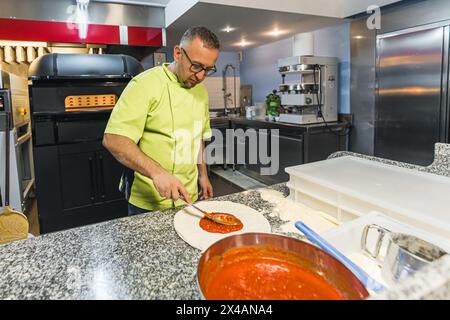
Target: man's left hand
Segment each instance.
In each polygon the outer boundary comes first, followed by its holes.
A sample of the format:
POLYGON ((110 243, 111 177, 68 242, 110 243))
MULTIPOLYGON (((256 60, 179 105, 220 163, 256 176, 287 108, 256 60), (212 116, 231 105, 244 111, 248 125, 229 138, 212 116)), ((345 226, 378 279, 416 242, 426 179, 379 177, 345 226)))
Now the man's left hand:
POLYGON ((209 176, 205 176, 200 178, 200 185, 202 190, 202 194, 204 199, 208 199, 213 197, 213 188, 208 177, 209 176))

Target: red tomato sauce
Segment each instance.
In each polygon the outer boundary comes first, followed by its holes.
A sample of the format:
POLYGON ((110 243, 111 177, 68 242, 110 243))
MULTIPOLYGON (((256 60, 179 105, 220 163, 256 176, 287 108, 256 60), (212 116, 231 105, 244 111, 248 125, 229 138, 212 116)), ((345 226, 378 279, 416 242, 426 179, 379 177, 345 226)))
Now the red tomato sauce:
POLYGON ((229 225, 225 225, 217 223, 207 218, 202 218, 199 223, 199 226, 204 230, 211 233, 219 233, 224 234, 233 232, 241 230, 243 228, 243 224, 238 225, 234 226, 229 225))
POLYGON ((294 262, 295 259, 284 259, 286 251, 278 247, 278 252, 262 250, 260 246, 232 248, 224 253, 221 258, 211 260, 206 267, 209 274, 205 280, 204 294, 207 299, 216 300, 341 300, 346 299, 336 288, 319 275, 308 269, 308 267, 294 262))

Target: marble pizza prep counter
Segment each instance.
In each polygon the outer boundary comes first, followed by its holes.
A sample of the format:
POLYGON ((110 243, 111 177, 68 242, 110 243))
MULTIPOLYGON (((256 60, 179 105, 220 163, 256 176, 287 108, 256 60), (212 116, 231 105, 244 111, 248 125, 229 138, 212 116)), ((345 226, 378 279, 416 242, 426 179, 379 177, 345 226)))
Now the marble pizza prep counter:
MULTIPOLYGON (((202 253, 189 245, 178 236, 173 225, 173 218, 179 208, 157 212, 153 212, 48 234, 0 246, 0 299, 201 299, 196 286, 196 268, 202 253)), ((232 201, 246 205, 264 214, 271 224, 273 232, 280 232, 281 220, 271 216, 271 204, 261 199, 260 192, 253 190, 213 199, 232 201)), ((270 187, 286 195, 290 191, 283 185, 270 187)))
MULTIPOLYGON (((0 299, 201 299, 196 284, 196 268, 202 253, 185 242, 177 235, 173 225, 174 215, 180 208, 129 217, 44 235, 0 246, 0 299)), ((374 298, 385 299, 421 299, 450 298, 450 258, 443 258, 396 287, 374 298)), ((270 223, 272 232, 291 236, 302 239, 302 235, 290 231, 286 226, 286 219, 281 220, 280 205, 290 192, 284 183, 266 188, 246 191, 214 199, 230 201, 247 205, 264 215, 270 223)))

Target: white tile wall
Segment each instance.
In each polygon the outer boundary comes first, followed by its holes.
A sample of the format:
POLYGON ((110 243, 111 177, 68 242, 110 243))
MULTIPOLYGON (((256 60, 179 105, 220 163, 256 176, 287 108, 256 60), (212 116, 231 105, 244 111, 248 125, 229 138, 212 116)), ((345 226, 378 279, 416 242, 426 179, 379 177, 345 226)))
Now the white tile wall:
MULTIPOLYGON (((222 77, 208 77, 203 82, 207 89, 209 94, 209 109, 224 109, 223 90, 223 82, 222 77)), ((234 96, 236 91, 236 102, 239 108, 240 77, 236 77, 236 90, 234 90, 234 77, 227 77, 227 93, 231 93, 230 99, 226 106, 230 107, 230 108, 234 107, 234 96)))

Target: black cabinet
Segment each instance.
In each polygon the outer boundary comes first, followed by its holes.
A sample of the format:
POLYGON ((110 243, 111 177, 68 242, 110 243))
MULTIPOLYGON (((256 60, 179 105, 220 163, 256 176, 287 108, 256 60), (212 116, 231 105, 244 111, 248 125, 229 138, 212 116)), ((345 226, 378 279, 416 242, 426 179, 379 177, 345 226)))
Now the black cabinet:
POLYGON ((285 124, 259 120, 249 120, 240 118, 231 120, 231 129, 241 129, 245 132, 247 132, 247 136, 235 139, 234 144, 234 163, 237 164, 237 169, 247 175, 268 185, 289 181, 289 175, 285 172, 285 168, 302 164, 326 159, 330 155, 335 152, 345 149, 345 138, 341 135, 345 129, 345 124, 330 124, 328 129, 323 125, 305 125, 305 126, 285 124), (245 150, 245 160, 243 161, 237 154, 243 147, 245 150), (255 164, 251 156, 255 156, 256 151, 258 160, 255 164), (250 132, 255 132, 256 138, 250 132))
POLYGON ((299 165, 304 163, 303 144, 303 136, 295 136, 283 135, 281 134, 277 137, 279 142, 279 169, 273 178, 279 181, 289 181, 289 176, 284 169, 288 167, 299 165))
POLYGON ((97 200, 96 187, 96 180, 94 176, 95 157, 95 153, 82 153, 80 154, 64 154, 60 156, 60 170, 61 172, 60 179, 62 200, 64 209, 69 209, 89 205, 93 203, 97 200))
POLYGON ((74 227, 103 221, 127 215, 127 203, 123 195, 118 188, 123 168, 101 145, 101 141, 93 141, 67 145, 34 147, 37 194, 38 198, 38 209, 41 233, 45 233, 74 227))
POLYGON ((63 209, 70 209, 107 201, 111 201, 123 199, 123 194, 119 191, 118 187, 122 171, 122 167, 112 156, 107 150, 100 150, 95 152, 77 153, 74 154, 70 153, 60 155, 60 164, 61 174, 60 176, 62 189, 63 209))
POLYGON ((123 170, 123 168, 111 154, 111 153, 105 150, 101 150, 96 153, 97 169, 98 173, 97 177, 99 186, 98 193, 101 201, 113 201, 123 199, 124 195, 119 190, 118 186, 123 170))
POLYGON ((45 233, 113 219, 127 215, 127 202, 124 196, 118 189, 123 169, 122 165, 102 146, 101 137, 106 125, 109 114, 89 114, 84 115, 54 115, 34 118, 36 137, 40 137, 45 133, 38 124, 47 124, 46 128, 52 132, 53 140, 37 140, 33 148, 36 180, 36 188, 39 218, 41 233, 45 233), (78 123, 83 123, 83 125, 74 125, 78 123))
POLYGON ((254 178, 255 179, 267 184, 274 184, 282 181, 286 181, 284 170, 286 164, 299 164, 303 163, 303 154, 302 150, 303 146, 301 136, 297 139, 293 138, 284 139, 284 136, 280 132, 274 133, 269 129, 260 127, 253 125, 247 125, 240 123, 233 123, 232 127, 235 131, 234 148, 234 163, 241 172, 254 178), (279 147, 272 145, 272 138, 278 139, 279 147), (274 153, 278 151, 278 156, 274 153))

